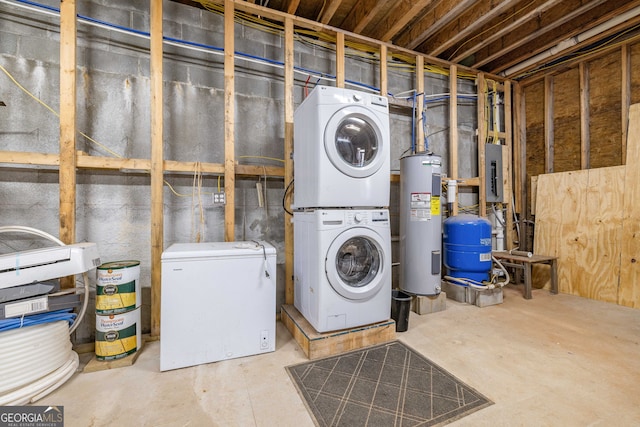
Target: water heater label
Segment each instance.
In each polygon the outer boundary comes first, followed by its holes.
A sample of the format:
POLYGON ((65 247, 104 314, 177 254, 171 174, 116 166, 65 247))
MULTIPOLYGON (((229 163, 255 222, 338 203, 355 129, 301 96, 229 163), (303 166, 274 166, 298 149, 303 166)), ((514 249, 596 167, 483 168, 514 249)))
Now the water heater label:
POLYGON ((410 204, 410 221, 427 221, 431 219, 432 212, 432 200, 431 193, 411 193, 410 204))
POLYGON ((411 193, 411 200, 410 205, 411 209, 426 209, 430 208, 431 198, 431 193, 411 193))
POLYGON ((430 205, 431 211, 431 215, 436 216, 440 215, 440 197, 438 196, 433 196, 431 199, 431 207, 430 205))
POLYGON ((410 212, 410 221, 427 221, 431 219, 431 214, 429 210, 430 209, 411 209, 410 212))

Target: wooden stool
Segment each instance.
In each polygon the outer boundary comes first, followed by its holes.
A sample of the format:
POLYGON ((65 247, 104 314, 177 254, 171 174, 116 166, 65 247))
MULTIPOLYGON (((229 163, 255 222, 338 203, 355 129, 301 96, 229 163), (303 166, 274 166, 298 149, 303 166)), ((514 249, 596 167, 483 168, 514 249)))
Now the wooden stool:
POLYGON ((539 255, 532 255, 531 257, 519 255, 510 254, 507 252, 493 252, 492 255, 502 263, 506 267, 510 267, 525 271, 524 272, 524 299, 532 299, 532 264, 546 264, 550 265, 551 275, 551 294, 558 294, 557 257, 553 256, 539 255))

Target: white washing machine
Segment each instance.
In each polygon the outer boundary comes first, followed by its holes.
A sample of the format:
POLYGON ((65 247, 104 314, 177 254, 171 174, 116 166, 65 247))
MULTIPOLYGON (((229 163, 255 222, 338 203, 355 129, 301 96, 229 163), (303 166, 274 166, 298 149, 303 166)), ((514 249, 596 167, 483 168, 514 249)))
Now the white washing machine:
POLYGON ((361 326, 387 320, 390 316, 392 283, 391 272, 391 242, 389 212, 385 209, 359 210, 344 209, 340 210, 319 210, 294 212, 294 305, 319 333, 361 326))
POLYGON ((363 92, 327 86, 317 86, 294 112, 294 208, 388 207, 390 187, 390 140, 388 98, 363 92))

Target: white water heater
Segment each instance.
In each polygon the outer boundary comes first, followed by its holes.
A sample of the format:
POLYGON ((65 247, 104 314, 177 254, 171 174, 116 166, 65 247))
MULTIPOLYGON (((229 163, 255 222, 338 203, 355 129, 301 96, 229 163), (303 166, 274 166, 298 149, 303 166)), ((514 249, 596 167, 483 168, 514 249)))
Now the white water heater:
POLYGON ((402 290, 415 295, 438 295, 441 291, 441 244, 442 240, 441 191, 441 156, 424 153, 418 153, 400 158, 401 173, 400 178, 400 259, 399 286, 402 290))

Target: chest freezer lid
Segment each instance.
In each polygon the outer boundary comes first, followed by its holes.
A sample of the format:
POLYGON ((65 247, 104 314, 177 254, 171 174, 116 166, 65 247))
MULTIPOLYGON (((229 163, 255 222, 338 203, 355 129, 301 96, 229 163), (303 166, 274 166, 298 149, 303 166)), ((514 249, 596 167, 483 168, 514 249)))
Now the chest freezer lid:
POLYGON ((274 246, 264 241, 237 241, 235 242, 212 242, 190 243, 176 243, 168 247, 162 254, 162 261, 176 260, 180 259, 195 258, 248 257, 257 257, 272 256, 276 254, 276 250, 274 246))

